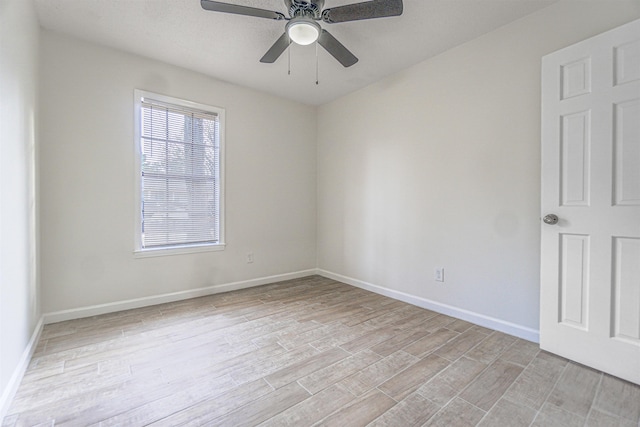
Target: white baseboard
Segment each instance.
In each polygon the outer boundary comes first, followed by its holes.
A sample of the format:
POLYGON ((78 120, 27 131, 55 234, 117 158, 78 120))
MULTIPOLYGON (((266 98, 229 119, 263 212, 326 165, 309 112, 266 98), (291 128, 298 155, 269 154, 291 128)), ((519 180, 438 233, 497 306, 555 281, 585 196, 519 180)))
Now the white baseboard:
POLYGON ((9 409, 11 403, 17 391, 35 350, 44 326, 44 320, 41 316, 38 322, 27 345, 22 354, 18 364, 14 370, 13 374, 11 377, 0 398, 0 423, 1 425, 9 409))
POLYGON ((424 298, 376 285, 356 279, 331 272, 326 270, 318 269, 316 274, 382 295, 443 314, 449 315, 475 324, 509 334, 532 342, 539 343, 539 330, 534 329, 470 311, 434 301, 424 298))
POLYGON ((316 269, 310 269, 301 271, 241 281, 201 288, 134 299, 90 306, 43 314, 45 324, 47 324, 76 319, 143 307, 183 300, 257 286, 304 277, 316 274, 316 269))

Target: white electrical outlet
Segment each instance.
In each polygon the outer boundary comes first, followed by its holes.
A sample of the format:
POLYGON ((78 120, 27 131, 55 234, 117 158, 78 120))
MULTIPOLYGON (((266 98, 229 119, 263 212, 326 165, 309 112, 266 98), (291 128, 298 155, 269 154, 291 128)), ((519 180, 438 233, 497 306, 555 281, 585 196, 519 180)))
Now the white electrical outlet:
POLYGON ((439 267, 435 269, 434 273, 434 277, 435 281, 444 282, 444 269, 443 267, 439 267))
POLYGON ((253 252, 248 252, 246 258, 246 262, 249 263, 253 263, 254 261, 254 256, 253 252))

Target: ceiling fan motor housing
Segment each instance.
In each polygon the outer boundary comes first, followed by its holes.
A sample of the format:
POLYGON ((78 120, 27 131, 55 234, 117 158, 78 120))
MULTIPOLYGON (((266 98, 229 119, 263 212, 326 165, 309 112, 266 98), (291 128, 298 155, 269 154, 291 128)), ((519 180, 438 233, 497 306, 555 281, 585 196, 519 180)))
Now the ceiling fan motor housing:
POLYGON ((317 20, 321 19, 322 11, 324 4, 324 0, 309 1, 299 0, 285 0, 289 10, 289 14, 291 18, 300 17, 308 17, 317 20))

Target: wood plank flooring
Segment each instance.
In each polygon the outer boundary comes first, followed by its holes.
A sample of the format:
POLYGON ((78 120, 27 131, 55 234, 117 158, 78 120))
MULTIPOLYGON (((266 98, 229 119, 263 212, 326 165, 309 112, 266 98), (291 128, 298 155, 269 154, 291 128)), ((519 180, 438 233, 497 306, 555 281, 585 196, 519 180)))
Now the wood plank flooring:
POLYGON ((321 277, 315 276, 238 291, 105 315, 47 325, 16 396, 1 426, 196 426, 476 426, 638 426, 640 422, 640 387, 539 350, 537 345, 457 319, 426 310, 321 277))

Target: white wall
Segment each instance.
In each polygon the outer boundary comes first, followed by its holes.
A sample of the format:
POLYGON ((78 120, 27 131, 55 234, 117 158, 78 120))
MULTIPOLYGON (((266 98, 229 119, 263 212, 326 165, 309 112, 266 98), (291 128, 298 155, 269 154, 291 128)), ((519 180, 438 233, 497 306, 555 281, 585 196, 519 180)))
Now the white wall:
POLYGON ((639 17, 640 1, 565 1, 553 5, 318 109, 318 268, 383 288, 449 306, 537 331, 539 315, 540 120, 540 70, 541 56, 639 17), (434 267, 445 266, 445 284, 433 281, 434 267))
POLYGON ((19 379, 20 365, 39 318, 39 300, 37 266, 37 225, 35 212, 37 199, 36 186, 36 135, 38 36, 38 26, 32 2, 28 0, 0 0, 0 7, 0 420, 19 379))
MULTIPOLYGON (((43 312, 52 312, 225 284, 316 268, 316 109, 222 82, 200 74, 43 30, 41 34, 41 211, 43 312), (226 251, 136 259, 133 255, 134 230, 133 93, 135 88, 226 108, 226 251), (247 251, 254 252, 255 263, 246 264, 247 251)), ((202 54, 215 55, 213 50, 202 54)))

